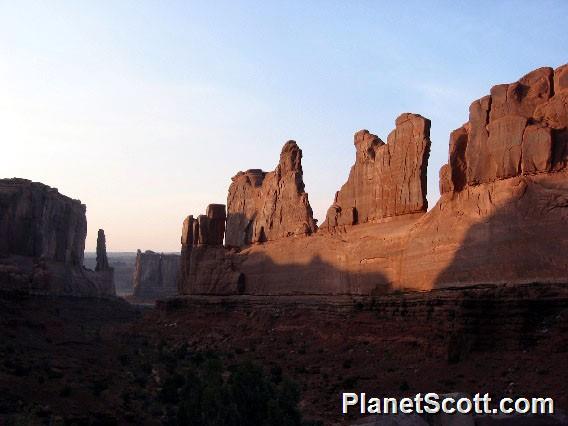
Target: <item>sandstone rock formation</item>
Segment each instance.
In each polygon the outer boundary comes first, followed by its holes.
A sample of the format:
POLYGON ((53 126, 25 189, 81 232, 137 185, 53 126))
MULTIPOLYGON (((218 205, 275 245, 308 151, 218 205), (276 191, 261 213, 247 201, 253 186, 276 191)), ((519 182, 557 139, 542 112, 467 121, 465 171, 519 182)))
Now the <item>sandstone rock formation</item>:
POLYGON ((429 138, 431 121, 419 115, 405 113, 396 118, 396 127, 389 135, 386 144, 379 138, 365 130, 358 131, 353 138, 356 149, 356 160, 350 172, 348 180, 336 194, 333 205, 329 208, 322 228, 331 228, 344 225, 352 225, 369 222, 389 217, 427 211, 426 189, 426 174, 431 142, 429 138))
POLYGON ((568 101, 568 66, 564 65, 555 71, 551 67, 540 68, 527 74, 515 83, 494 86, 491 90, 491 94, 471 103, 469 121, 451 134, 449 162, 441 174, 441 192, 462 191, 467 184, 471 186, 522 175, 531 175, 566 169, 568 135, 567 131, 568 121, 567 105, 568 101))
POLYGON ((232 178, 227 201, 227 222, 226 245, 230 247, 243 247, 249 244, 270 241, 295 235, 308 235, 316 231, 316 223, 308 199, 308 194, 304 191, 303 172, 301 163, 302 152, 295 141, 288 141, 281 151, 279 163, 274 171, 268 173, 257 169, 251 169, 244 172, 240 172, 232 178))
POLYGON ((180 257, 178 254, 170 254, 158 253, 148 250, 144 252, 138 250, 137 254, 133 279, 134 296, 139 299, 155 299, 165 297, 173 296, 177 294, 177 280, 179 271, 180 257))
POLYGON ((80 201, 69 198, 61 194, 55 189, 43 184, 15 178, 16 179, 0 179, 0 270, 7 275, 1 282, 20 289, 59 294, 72 294, 93 296, 114 295, 114 286, 108 274, 100 274, 83 268, 84 247, 87 230, 86 208, 80 201))
POLYGON ((62 195, 55 189, 42 184, 23 179, 0 179, 0 254, 4 256, 9 255, 15 255, 32 257, 61 262, 78 266, 82 265, 87 228, 86 217, 86 208, 81 202, 62 195))
POLYGON ((99 229, 98 231, 96 251, 96 262, 95 271, 101 271, 110 269, 107 255, 106 246, 106 239, 105 234, 103 229, 99 229))
POLYGON ((568 179, 566 167, 567 152, 568 100, 567 64, 555 70, 543 68, 530 72, 515 83, 498 85, 492 88, 491 94, 471 103, 469 121, 450 135, 449 162, 440 171, 440 191, 442 195, 437 205, 411 232, 410 237, 415 243, 408 246, 403 264, 404 276, 401 281, 415 283, 420 286, 470 285, 488 282, 566 281, 568 277, 568 264, 561 254, 568 252, 568 231, 564 225, 568 219, 568 179), (427 250, 434 252, 436 256, 423 256, 427 250), (447 266, 441 272, 440 265, 447 266))
POLYGON ((250 171, 236 175, 229 191, 229 216, 225 241, 228 246, 240 248, 232 251, 217 245, 214 255, 203 252, 192 259, 188 281, 179 289, 181 293, 278 295, 289 294, 375 294, 399 288, 418 289, 503 283, 516 284, 535 282, 568 282, 568 226, 568 107, 568 65, 555 69, 542 68, 528 74, 515 83, 495 86, 489 95, 471 104, 469 122, 450 134, 449 163, 440 169, 440 200, 427 214, 425 178, 429 146, 429 121, 419 115, 403 114, 397 120, 395 129, 385 144, 366 130, 355 134, 357 157, 348 180, 338 193, 321 229, 305 238, 286 238, 295 232, 281 232, 280 221, 266 228, 265 212, 280 212, 282 192, 273 191, 268 198, 263 191, 267 177, 262 171, 250 171), (262 241, 266 244, 247 244, 262 241))
POLYGON ((223 241, 225 231, 226 213, 224 205, 216 204, 211 204, 207 207, 206 215, 199 215, 196 220, 191 214, 184 221, 182 230, 181 247, 180 275, 178 281, 179 293, 210 293, 233 294, 238 292, 239 274, 236 270, 234 263, 237 259, 233 257, 233 252, 224 248, 223 241))
MULTIPOLYGON (((131 296, 133 293, 133 279, 136 257, 136 252, 108 252, 107 255, 109 265, 113 272, 113 278, 117 296, 131 296)), ((96 252, 87 252, 86 250, 84 257, 84 266, 88 269, 96 270, 96 252)))

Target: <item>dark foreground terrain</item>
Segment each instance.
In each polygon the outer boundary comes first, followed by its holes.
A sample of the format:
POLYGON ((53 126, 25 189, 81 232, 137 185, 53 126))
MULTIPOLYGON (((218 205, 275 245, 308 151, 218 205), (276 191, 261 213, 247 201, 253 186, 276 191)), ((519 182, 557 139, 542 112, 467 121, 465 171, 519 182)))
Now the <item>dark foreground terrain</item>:
POLYGON ((386 396, 412 395, 418 392, 488 392, 495 396, 553 396, 556 408, 568 409, 568 292, 560 286, 494 287, 401 294, 361 299, 342 297, 188 297, 159 302, 156 308, 137 307, 119 299, 66 298, 7 293, 0 294, 0 424, 301 424, 300 416, 323 424, 348 423, 340 414, 340 391, 347 390, 386 396), (245 405, 259 416, 256 420, 242 410, 245 405))

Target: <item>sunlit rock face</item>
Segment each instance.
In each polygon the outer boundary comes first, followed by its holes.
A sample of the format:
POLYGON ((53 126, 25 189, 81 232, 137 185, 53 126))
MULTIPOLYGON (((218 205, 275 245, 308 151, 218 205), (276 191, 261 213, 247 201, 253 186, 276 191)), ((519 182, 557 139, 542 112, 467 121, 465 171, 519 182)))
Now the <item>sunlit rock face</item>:
POLYGON ((561 171, 566 168, 568 152, 567 116, 568 102, 568 66, 564 65, 556 70, 546 67, 530 72, 515 83, 495 85, 491 90, 490 94, 472 103, 470 107, 469 121, 460 128, 453 132, 450 139, 449 172, 441 185, 442 193, 453 191, 459 192, 467 185, 472 186, 520 176, 561 171))
POLYGON ((55 189, 43 184, 23 179, 0 179, 0 271, 2 286, 53 294, 68 294, 90 296, 115 295, 112 273, 100 273, 83 268, 85 240, 87 232, 86 207, 81 202, 62 195, 55 189))
POLYGON ((264 172, 258 169, 251 169, 244 172, 240 172, 232 178, 227 200, 227 227, 225 239, 225 244, 230 247, 242 247, 255 243, 260 243, 297 235, 308 235, 316 231, 316 224, 308 198, 308 194, 304 190, 303 173, 301 161, 302 157, 302 152, 295 141, 288 141, 282 148, 279 162, 274 171, 270 172, 264 172))
MULTIPOLYGON (((490 94, 471 104, 469 122, 450 134, 448 163, 439 172, 441 199, 426 213, 426 170, 430 144, 430 121, 417 114, 401 114, 386 143, 366 130, 355 134, 356 160, 347 181, 338 192, 323 224, 317 232, 294 232, 294 224, 303 223, 307 209, 301 207, 302 191, 281 192, 289 181, 280 181, 268 198, 263 191, 268 174, 258 170, 250 170, 235 177, 229 191, 229 213, 225 243, 232 250, 216 245, 192 257, 190 280, 179 290, 183 293, 204 294, 376 294, 402 288, 427 290, 435 288, 487 284, 521 284, 535 282, 568 282, 568 172, 566 167, 568 159, 568 69, 566 65, 555 70, 544 68, 533 71, 514 83, 495 86, 490 94), (299 215, 282 216, 292 204, 299 215)), ((298 158, 290 155, 286 170, 298 170, 298 158)))
POLYGON ((360 224, 391 217, 414 213, 426 212, 427 208, 426 192, 427 178, 426 174, 431 142, 429 137, 431 121, 419 115, 406 113, 399 116, 396 120, 396 128, 389 134, 386 144, 378 137, 365 130, 358 131, 353 138, 356 149, 356 160, 351 169, 348 180, 336 194, 333 205, 329 208, 322 228, 333 228, 339 226, 360 224))

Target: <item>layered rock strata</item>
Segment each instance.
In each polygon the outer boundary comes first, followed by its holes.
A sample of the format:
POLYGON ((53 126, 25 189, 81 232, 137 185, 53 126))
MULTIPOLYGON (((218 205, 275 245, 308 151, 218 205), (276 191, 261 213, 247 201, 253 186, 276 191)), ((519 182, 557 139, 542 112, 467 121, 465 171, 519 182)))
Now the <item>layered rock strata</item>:
POLYGON ((86 207, 81 202, 62 195, 55 189, 43 184, 17 178, 12 179, 0 179, 0 276, 3 287, 15 288, 53 294, 68 294, 88 296, 114 295, 114 287, 111 274, 87 270, 83 266, 85 240, 87 232, 86 207))
POLYGON ((158 253, 148 250, 144 252, 138 250, 135 264, 135 268, 133 276, 133 282, 134 296, 139 299, 155 299, 165 297, 173 296, 177 294, 177 283, 180 261, 180 254, 170 254, 158 253))
POLYGON ((270 172, 264 172, 258 169, 251 169, 244 172, 240 172, 232 178, 227 200, 227 222, 226 245, 230 247, 242 247, 255 243, 260 243, 296 235, 308 235, 316 231, 316 224, 308 198, 308 194, 304 190, 303 173, 301 161, 302 157, 302 152, 295 141, 288 141, 282 149, 279 162, 274 171, 270 172))
MULTIPOLYGON (((471 104, 469 121, 450 135, 449 162, 440 171, 441 198, 427 214, 425 177, 429 147, 429 120, 414 114, 401 114, 386 144, 366 130, 355 134, 356 160, 347 182, 338 193, 321 229, 302 238, 290 238, 293 233, 272 238, 258 238, 260 228, 253 219, 265 212, 256 205, 280 206, 279 192, 262 193, 264 174, 257 170, 237 175, 229 191, 229 203, 244 200, 228 210, 241 214, 227 221, 227 236, 231 235, 233 251, 218 246, 214 256, 204 255, 191 264, 192 279, 181 289, 181 293, 278 295, 289 294, 376 294, 402 288, 428 290, 432 288, 505 283, 510 284, 568 282, 568 226, 568 147, 568 69, 566 65, 555 70, 543 68, 531 72, 515 83, 495 86, 487 96, 471 104), (265 242, 248 246, 249 242, 265 242)), ((283 215, 277 223, 291 223, 287 215, 283 215)))

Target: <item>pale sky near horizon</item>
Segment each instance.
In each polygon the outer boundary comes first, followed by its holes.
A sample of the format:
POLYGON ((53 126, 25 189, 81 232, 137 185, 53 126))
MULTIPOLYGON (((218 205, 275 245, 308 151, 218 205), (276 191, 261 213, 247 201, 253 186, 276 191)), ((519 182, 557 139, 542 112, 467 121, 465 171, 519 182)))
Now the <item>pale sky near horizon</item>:
POLYGON ((365 128, 385 140, 400 112, 415 112, 432 119, 432 149, 428 172, 428 197, 431 208, 438 198, 438 169, 446 162, 449 132, 467 121, 469 103, 488 93, 492 85, 513 81, 539 66, 556 67, 568 61, 567 1, 349 1, 209 1, 205 2, 105 1, 0 1, 0 177, 21 177, 43 182, 86 204, 88 225, 87 251, 93 251, 98 227, 106 230, 108 251, 178 250, 183 217, 203 213, 208 203, 225 203, 230 179, 237 171, 252 168, 274 169, 283 143, 294 138, 303 150, 304 181, 315 216, 321 221, 354 161, 353 132, 365 128))

